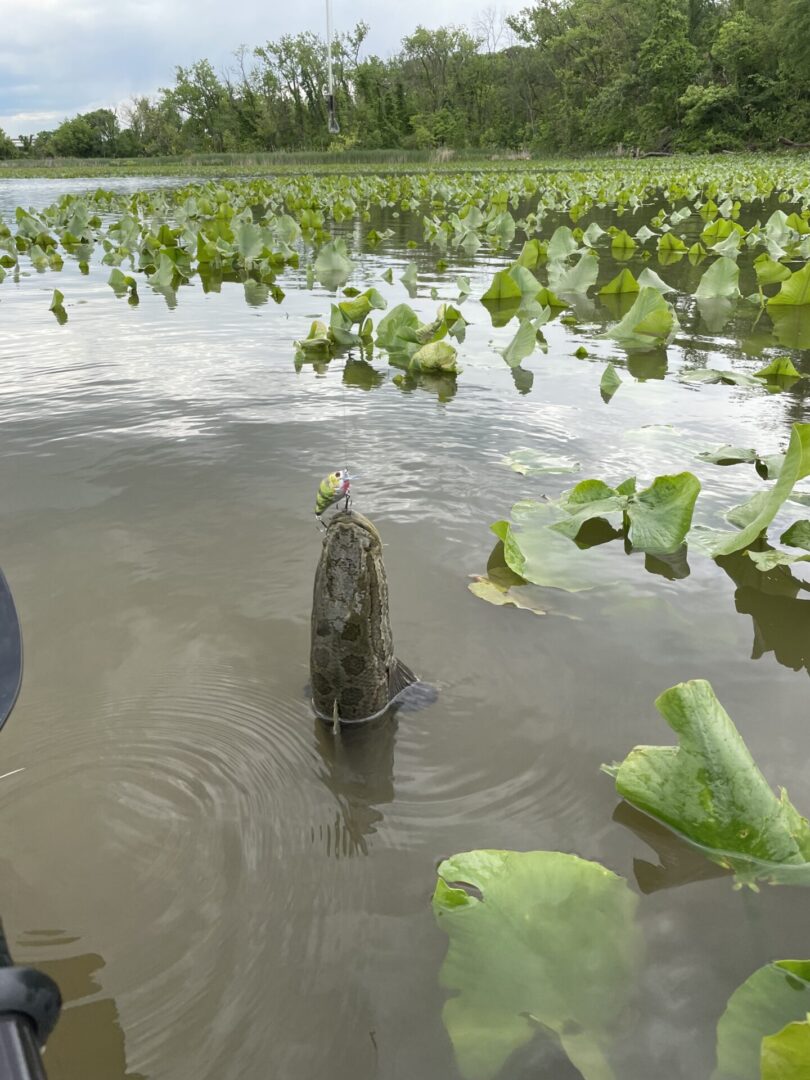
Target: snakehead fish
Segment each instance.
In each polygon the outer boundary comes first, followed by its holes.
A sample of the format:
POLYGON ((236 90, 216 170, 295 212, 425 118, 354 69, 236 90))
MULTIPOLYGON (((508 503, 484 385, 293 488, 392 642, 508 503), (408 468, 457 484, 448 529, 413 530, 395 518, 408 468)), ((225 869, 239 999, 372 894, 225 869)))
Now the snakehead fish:
POLYGON ((364 516, 354 512, 340 511, 328 524, 315 577, 311 626, 311 650, 310 661, 313 708, 326 722, 357 723, 379 715, 410 686, 417 683, 415 674, 395 658, 389 612, 388 584, 382 557, 382 542, 376 527, 364 516))

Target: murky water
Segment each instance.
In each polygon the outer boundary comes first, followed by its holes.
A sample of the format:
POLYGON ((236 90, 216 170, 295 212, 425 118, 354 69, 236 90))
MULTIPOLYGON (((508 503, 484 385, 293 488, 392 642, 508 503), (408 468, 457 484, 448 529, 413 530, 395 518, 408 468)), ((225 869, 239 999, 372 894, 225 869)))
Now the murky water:
MULTIPOLYGON (((469 575, 483 572, 494 543, 487 527, 522 497, 559 493, 572 477, 520 478, 499 461, 521 445, 576 458, 587 475, 613 480, 690 469, 704 480, 703 520, 761 486, 749 466, 721 469, 695 460, 695 452, 727 443, 776 450, 806 412, 801 393, 680 384, 677 371, 706 363, 750 371, 780 352, 810 372, 808 352, 783 349, 743 303, 718 335, 691 299, 677 302, 684 332, 664 365, 625 355, 592 332, 610 313, 592 300, 578 306, 579 327, 548 326, 549 351, 526 360, 534 385, 522 395, 492 344, 507 344, 515 325, 494 331, 482 306, 469 300, 458 392, 448 400, 394 386, 385 356, 294 370, 292 343, 331 302, 324 290, 296 290, 303 273, 289 274, 284 304, 248 305, 241 285, 224 285, 218 296, 183 287, 174 308, 144 285, 137 309, 112 296, 103 267, 83 278, 68 260, 61 275, 31 273, 0 287, 0 561, 14 592, 25 632, 26 670, 22 696, 1 742, 0 789, 0 907, 16 957, 52 972, 69 1004, 47 1053, 50 1080, 229 1080, 239 1078, 441 1080, 458 1075, 442 1020, 438 973, 447 946, 429 906, 439 859, 470 848, 554 849, 600 860, 645 894, 638 910, 649 954, 634 1010, 619 1038, 623 1080, 694 1080, 712 1073, 716 1022, 733 990, 761 963, 810 951, 803 889, 733 892, 730 880, 623 807, 598 765, 624 756, 634 744, 672 741, 651 703, 663 689, 687 678, 708 677, 770 781, 786 785, 800 809, 808 810, 807 723, 810 598, 798 575, 754 576, 738 558, 723 568, 690 553, 690 576, 675 580, 645 571, 643 556, 617 557, 623 587, 553 599, 549 617, 488 606, 466 591, 469 575), (306 696, 311 588, 320 542, 311 511, 317 482, 329 469, 348 464, 358 473, 356 504, 384 535, 397 652, 441 693, 432 707, 336 740, 312 718, 306 696), (607 407, 597 389, 606 358, 621 364, 623 385, 607 407), (65 293, 69 322, 59 327, 47 304, 56 285, 65 293), (572 356, 584 342, 591 359, 572 356)), ((434 310, 429 288, 455 298, 455 273, 470 273, 476 297, 505 257, 459 260, 437 275, 433 253, 403 246, 421 227, 398 218, 396 239, 361 259, 358 285, 377 284, 393 304, 407 297, 402 286, 379 286, 380 270, 418 259, 420 313, 434 310)), ((0 186, 0 209, 49 202, 71 182, 23 182, 0 186)), ((507 1078, 575 1076, 571 1066, 532 1049, 509 1063, 507 1078)), ((691 293, 703 270, 684 262, 659 273, 691 293)), ((600 284, 617 270, 604 256, 600 284)))

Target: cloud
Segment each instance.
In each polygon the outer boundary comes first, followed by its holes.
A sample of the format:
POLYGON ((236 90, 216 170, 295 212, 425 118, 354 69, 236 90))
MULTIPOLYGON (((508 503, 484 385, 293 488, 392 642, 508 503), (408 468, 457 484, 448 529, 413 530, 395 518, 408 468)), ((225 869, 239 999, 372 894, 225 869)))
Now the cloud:
MULTIPOLYGON (((12 136, 44 129, 75 113, 117 104, 173 83, 174 68, 207 57, 218 71, 230 64, 234 50, 241 44, 254 45, 306 30, 325 34, 324 0, 303 0, 291 5, 265 0, 244 0, 227 6, 219 0, 58 0, 0 0, 0 125, 12 136)), ((366 51, 386 56, 397 50, 402 37, 421 23, 428 26, 468 23, 479 9, 462 0, 423 0, 383 5, 365 0, 333 0, 335 31, 351 29, 361 18, 371 26, 366 51)), ((513 12, 526 5, 512 0, 501 6, 513 12)))

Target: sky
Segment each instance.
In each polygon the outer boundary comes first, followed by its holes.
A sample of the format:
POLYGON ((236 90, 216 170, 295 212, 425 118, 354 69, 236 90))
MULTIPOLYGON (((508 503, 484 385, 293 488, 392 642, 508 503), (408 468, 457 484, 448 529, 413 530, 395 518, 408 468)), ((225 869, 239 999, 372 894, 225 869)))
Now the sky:
MULTIPOLYGON (((65 118, 100 107, 119 107, 136 95, 153 95, 160 87, 172 85, 174 68, 207 57, 218 71, 227 66, 234 50, 241 44, 252 46, 306 29, 325 35, 325 0, 298 0, 292 4, 273 0, 238 0, 230 5, 219 0, 0 0, 0 128, 12 136, 51 129, 65 118)), ((335 32, 350 29, 361 19, 371 27, 364 51, 386 57, 397 50, 401 38, 420 24, 429 27, 454 24, 471 28, 477 15, 489 7, 508 15, 530 4, 525 0, 411 0, 407 1, 332 0, 335 32)))

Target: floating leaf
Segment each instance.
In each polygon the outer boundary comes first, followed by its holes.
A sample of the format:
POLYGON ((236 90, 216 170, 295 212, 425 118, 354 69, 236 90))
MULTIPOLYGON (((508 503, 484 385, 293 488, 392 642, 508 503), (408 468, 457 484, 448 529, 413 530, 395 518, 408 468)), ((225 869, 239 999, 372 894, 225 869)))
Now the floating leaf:
POLYGON ((810 1075, 810 1020, 806 1019, 802 1022, 794 1022, 788 1025, 779 1033, 765 1037, 762 1042, 761 1055, 761 1080, 806 1080, 810 1075))
POLYGON ((585 293, 595 284, 598 274, 598 258, 592 253, 586 252, 573 267, 569 268, 559 263, 549 264, 549 282, 552 289, 556 292, 585 293))
POLYGON ((775 484, 766 492, 757 512, 748 524, 737 533, 716 533, 709 540, 708 546, 713 556, 726 555, 749 546, 770 523, 791 492, 796 482, 810 473, 810 424, 793 424, 789 447, 775 484))
POLYGON ((695 294, 698 299, 708 299, 720 297, 737 297, 741 294, 738 285, 739 279, 739 267, 731 258, 721 257, 711 264, 702 277, 695 294))
POLYGON ((683 372, 681 377, 685 381, 712 384, 719 384, 749 386, 757 386, 757 381, 754 376, 743 373, 725 369, 697 368, 683 372))
POLYGON ((679 325, 673 308, 656 289, 649 287, 642 288, 632 307, 620 322, 601 336, 615 339, 627 349, 649 349, 663 346, 673 339, 679 329, 679 325))
POLYGON ((334 290, 344 285, 355 267, 348 254, 345 242, 339 238, 323 246, 320 250, 314 264, 314 272, 325 288, 334 290))
POLYGON ((656 272, 645 266, 639 275, 638 282, 639 288, 647 287, 651 287, 655 289, 663 295, 674 292, 674 288, 666 283, 656 272))
POLYGON ((611 247, 613 257, 617 259, 628 259, 635 249, 637 245, 635 240, 624 230, 619 230, 612 236, 611 247))
POLYGON ((410 261, 400 278, 400 280, 412 297, 414 296, 417 288, 418 275, 416 262, 410 261))
POLYGON ((445 341, 433 341, 423 346, 415 352, 411 358, 409 368, 411 370, 425 372, 437 371, 449 373, 458 373, 456 349, 445 341))
POLYGON ((640 287, 633 275, 627 268, 623 268, 617 276, 599 290, 600 295, 622 294, 629 293, 636 293, 640 291, 640 287))
POLYGON ((506 564, 512 571, 533 584, 561 589, 570 592, 583 591, 610 580, 611 558, 602 550, 581 550, 560 532, 550 527, 561 520, 562 514, 558 507, 546 503, 527 500, 512 507, 513 522, 503 521, 494 523, 490 528, 497 537, 503 541, 506 564))
POLYGON ((545 615, 547 612, 521 596, 519 587, 508 588, 493 582, 489 577, 477 576, 474 581, 468 584, 468 589, 477 597, 495 606, 513 606, 520 609, 527 610, 538 615, 545 615))
POLYGON ((563 261, 579 250, 579 244, 568 226, 559 226, 555 231, 549 241, 546 251, 548 262, 563 261))
POLYGON ((387 308, 387 302, 376 289, 370 288, 352 299, 340 302, 337 306, 346 319, 349 325, 357 323, 362 323, 373 309, 381 310, 387 308))
POLYGON ((781 542, 793 547, 801 548, 810 552, 810 520, 805 519, 801 519, 792 524, 780 537, 781 542))
POLYGON ((438 924, 449 934, 450 943, 440 976, 441 985, 453 994, 444 1005, 443 1018, 464 1080, 495 1080, 509 1057, 543 1030, 552 1032, 584 1080, 610 1080, 614 1075, 607 1058, 633 986, 644 946, 634 920, 637 901, 624 880, 598 864, 559 852, 519 852, 483 850, 458 854, 440 863, 433 905, 438 924))
POLYGON ((765 367, 755 373, 756 378, 772 383, 792 385, 795 381, 806 377, 796 369, 789 357, 784 356, 776 358, 765 367))
POLYGON ((520 300, 522 296, 521 288, 507 269, 500 271, 496 272, 489 287, 480 300, 485 301, 492 301, 497 302, 507 300, 520 300))
POLYGON ((658 476, 648 488, 629 497, 625 511, 629 520, 628 538, 633 547, 651 554, 669 554, 675 552, 683 543, 691 525, 694 506, 700 490, 700 481, 688 471, 675 475, 658 476))
MULTIPOLYGON (((810 961, 796 960, 780 960, 765 965, 753 973, 731 996, 717 1026, 717 1066, 710 1080, 761 1080, 760 1067, 761 1045, 764 1037, 778 1033, 792 1020, 804 1020, 810 1008, 810 961)), ((785 1080, 784 1074, 779 1073, 779 1080, 785 1080)))
POLYGON ((785 306, 794 306, 798 307, 810 304, 810 261, 803 268, 791 274, 789 278, 782 282, 779 293, 767 301, 768 307, 785 306))
POLYGON ((669 254, 670 253, 684 254, 688 250, 683 241, 676 236, 671 232, 667 232, 659 238, 658 245, 658 251, 669 254))
POLYGON ((679 738, 679 746, 637 746, 620 765, 602 768, 615 778, 617 792, 627 801, 702 848, 711 859, 734 870, 741 881, 752 882, 761 877, 775 882, 810 883, 810 827, 790 803, 783 789, 778 799, 757 767, 736 728, 706 680, 695 680, 672 687, 657 698, 656 707, 679 738))
POLYGON ((377 326, 376 344, 390 352, 405 349, 408 343, 402 335, 407 331, 414 333, 419 327, 420 323, 417 313, 407 304, 403 303, 394 307, 380 321, 377 326))
POLYGON ((604 402, 608 403, 617 391, 622 381, 612 363, 608 363, 604 371, 600 381, 600 393, 604 402))
POLYGON ((775 261, 766 253, 763 253, 754 260, 753 264, 756 274, 758 283, 762 286, 781 282, 791 277, 791 272, 789 268, 780 263, 775 261))
POLYGON ((64 295, 60 290, 56 289, 53 292, 49 310, 53 313, 56 318, 58 323, 62 326, 69 319, 63 305, 64 295))
POLYGON ((801 555, 786 552, 775 549, 770 549, 762 551, 756 551, 749 549, 746 553, 761 572, 767 572, 777 567, 791 565, 797 563, 810 561, 810 554, 801 555))
POLYGON ((729 445, 724 445, 716 450, 701 452, 696 455, 699 459, 722 466, 728 466, 743 463, 752 464, 759 460, 759 456, 756 450, 740 448, 729 445))
POLYGON ((540 475, 550 473, 573 473, 581 470, 580 463, 567 458, 547 454, 528 448, 522 448, 512 452, 504 457, 500 462, 521 475, 528 476, 540 475))
MULTIPOLYGON (((535 350, 537 342, 537 333, 541 324, 539 320, 527 319, 522 321, 518 330, 511 342, 504 348, 498 350, 510 367, 515 367, 535 350)), ((546 318, 542 321, 547 321, 550 313, 546 308, 546 318)))

